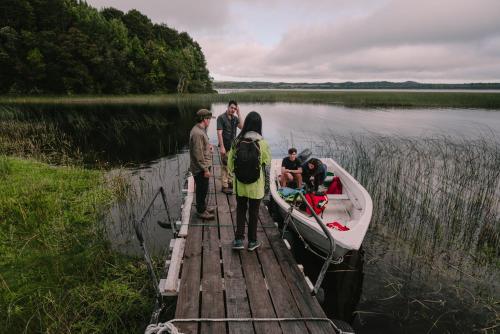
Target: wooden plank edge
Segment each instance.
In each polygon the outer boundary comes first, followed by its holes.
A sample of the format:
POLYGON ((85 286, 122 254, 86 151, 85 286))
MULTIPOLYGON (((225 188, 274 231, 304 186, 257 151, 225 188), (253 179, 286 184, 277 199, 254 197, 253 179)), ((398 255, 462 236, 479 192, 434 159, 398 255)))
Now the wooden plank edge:
POLYGON ((174 245, 170 262, 168 269, 167 277, 163 285, 160 284, 159 288, 162 295, 170 296, 177 295, 178 289, 179 274, 181 266, 184 253, 185 244, 186 240, 183 238, 177 238, 174 245))
POLYGON ((188 226, 190 218, 191 212, 191 207, 193 200, 193 193, 189 193, 186 197, 182 208, 181 219, 181 226, 179 231, 178 236, 179 237, 185 238, 187 236, 188 232, 188 226))

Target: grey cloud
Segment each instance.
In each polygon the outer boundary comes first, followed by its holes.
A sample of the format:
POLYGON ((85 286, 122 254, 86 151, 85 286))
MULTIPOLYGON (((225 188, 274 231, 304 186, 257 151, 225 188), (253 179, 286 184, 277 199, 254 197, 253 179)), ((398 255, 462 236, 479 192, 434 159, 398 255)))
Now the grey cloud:
POLYGON ((138 1, 134 0, 87 0, 88 3, 98 8, 107 7, 114 7, 124 11, 132 9, 136 9, 151 18, 154 23, 165 23, 178 30, 199 33, 211 30, 218 30, 225 26, 229 18, 229 0, 207 1, 185 0, 179 1, 161 0, 138 1))
POLYGON ((376 11, 371 15, 338 24, 332 24, 306 28, 295 29, 287 33, 272 55, 275 62, 280 64, 284 61, 292 62, 305 57, 313 57, 317 54, 350 52, 357 49, 375 46, 452 42, 465 42, 478 40, 500 31, 500 21, 497 16, 500 11, 500 2, 492 0, 470 1, 455 0, 439 1, 425 0, 427 1, 394 1, 376 11))
POLYGON ((419 1, 403 0, 366 0, 362 1, 340 0, 320 0, 316 1, 290 0, 182 1, 164 0, 137 1, 131 0, 88 0, 90 4, 98 7, 111 6, 124 10, 136 8, 150 17, 156 22, 165 22, 176 29, 188 31, 202 46, 211 73, 216 79, 229 78, 236 80, 324 81, 365 80, 476 81, 484 80, 500 81, 500 0, 423 0, 419 1), (265 11, 273 13, 289 29, 276 46, 265 46, 252 39, 255 32, 244 16, 265 11), (245 8, 253 13, 235 12, 240 8, 245 8))

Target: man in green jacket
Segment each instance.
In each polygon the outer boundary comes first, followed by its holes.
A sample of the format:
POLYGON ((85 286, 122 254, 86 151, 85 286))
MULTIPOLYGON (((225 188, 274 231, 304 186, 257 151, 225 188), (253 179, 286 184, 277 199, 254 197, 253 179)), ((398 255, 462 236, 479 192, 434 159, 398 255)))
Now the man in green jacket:
POLYGON ((206 131, 211 122, 212 114, 208 109, 201 109, 196 113, 198 122, 192 129, 190 133, 189 145, 190 155, 190 170, 194 177, 196 188, 196 205, 197 213, 200 218, 210 220, 215 218, 214 213, 214 208, 207 208, 206 204, 206 200, 209 184, 209 179, 211 175, 212 159, 212 150, 206 131))

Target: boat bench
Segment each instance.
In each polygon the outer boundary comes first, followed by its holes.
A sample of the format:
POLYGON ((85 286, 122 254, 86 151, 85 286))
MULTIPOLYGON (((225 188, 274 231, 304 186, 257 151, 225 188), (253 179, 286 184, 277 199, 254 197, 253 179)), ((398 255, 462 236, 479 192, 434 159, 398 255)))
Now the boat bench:
POLYGON ((328 200, 349 200, 349 198, 347 194, 327 194, 328 200))

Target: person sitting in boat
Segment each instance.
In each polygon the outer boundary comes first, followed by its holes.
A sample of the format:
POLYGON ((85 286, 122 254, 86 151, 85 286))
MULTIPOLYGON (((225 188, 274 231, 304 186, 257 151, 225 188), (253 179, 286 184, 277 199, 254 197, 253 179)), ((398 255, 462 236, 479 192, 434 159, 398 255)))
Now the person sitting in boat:
POLYGON ((319 186, 322 185, 327 175, 327 169, 326 165, 322 163, 319 159, 315 158, 311 158, 302 165, 302 178, 309 190, 318 191, 319 186))
POLYGON ((297 158, 297 148, 290 148, 288 151, 288 156, 283 159, 281 167, 280 183, 281 187, 286 187, 293 181, 295 181, 295 187, 302 188, 302 168, 300 162, 297 158))

